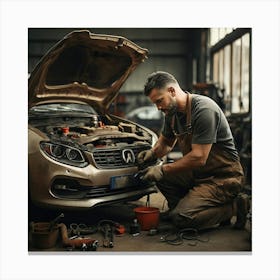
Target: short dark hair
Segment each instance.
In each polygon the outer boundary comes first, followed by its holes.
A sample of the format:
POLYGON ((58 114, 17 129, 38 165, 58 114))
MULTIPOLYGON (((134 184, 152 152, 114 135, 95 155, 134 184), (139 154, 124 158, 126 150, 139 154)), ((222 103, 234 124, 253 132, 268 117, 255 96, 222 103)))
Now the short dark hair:
POLYGON ((178 83, 174 76, 166 72, 160 71, 156 71, 158 72, 154 72, 148 76, 147 80, 144 87, 144 94, 147 96, 149 96, 150 92, 155 88, 160 89, 165 88, 167 84, 174 83, 178 84, 178 83))

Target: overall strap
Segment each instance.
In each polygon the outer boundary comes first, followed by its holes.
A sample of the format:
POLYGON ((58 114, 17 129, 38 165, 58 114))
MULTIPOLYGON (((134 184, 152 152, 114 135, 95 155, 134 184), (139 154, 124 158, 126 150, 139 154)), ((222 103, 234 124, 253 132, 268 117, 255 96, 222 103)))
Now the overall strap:
POLYGON ((186 106, 187 110, 186 117, 186 125, 188 129, 191 129, 192 125, 191 127, 191 105, 192 97, 190 93, 189 92, 185 92, 187 93, 187 101, 186 106))
POLYGON ((191 134, 192 129, 191 120, 191 102, 192 98, 190 93, 188 92, 186 92, 186 111, 187 109, 186 116, 186 131, 180 134, 176 133, 174 128, 175 124, 175 115, 172 116, 171 123, 171 128, 176 137, 177 136, 188 134, 191 134))

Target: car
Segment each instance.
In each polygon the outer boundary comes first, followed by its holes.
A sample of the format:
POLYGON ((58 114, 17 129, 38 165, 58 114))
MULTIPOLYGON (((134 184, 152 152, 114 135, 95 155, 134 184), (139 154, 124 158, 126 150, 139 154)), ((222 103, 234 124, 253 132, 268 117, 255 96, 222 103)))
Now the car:
POLYGON ((127 119, 147 127, 153 131, 158 135, 159 135, 162 129, 164 120, 164 117, 161 111, 156 108, 156 106, 153 106, 149 105, 147 106, 143 106, 135 109, 128 113, 126 116, 127 119))
MULTIPOLYGON (((30 203, 48 209, 64 209, 75 210, 90 209, 97 206, 119 202, 136 200, 146 195, 157 192, 156 186, 152 183, 143 182, 135 175, 138 171, 137 156, 143 150, 151 149, 157 140, 157 135, 152 131, 138 124, 108 113, 109 106, 117 96, 120 88, 132 72, 147 56, 148 51, 140 47, 124 37, 110 35, 94 34, 87 30, 76 30, 67 35, 50 49, 39 62, 31 73, 28 82, 28 188, 30 203)), ((159 160, 153 165, 162 164, 159 160)))

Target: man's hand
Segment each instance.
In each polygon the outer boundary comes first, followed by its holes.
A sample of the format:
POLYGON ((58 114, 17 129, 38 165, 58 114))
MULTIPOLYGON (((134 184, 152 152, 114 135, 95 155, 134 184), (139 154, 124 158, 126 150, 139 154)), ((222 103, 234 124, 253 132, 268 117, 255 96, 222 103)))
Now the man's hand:
POLYGON ((141 179, 143 180, 152 181, 158 182, 159 181, 162 179, 163 175, 162 165, 158 165, 156 166, 148 167, 146 172, 141 179))
POLYGON ((139 153, 137 157, 137 161, 139 165, 143 165, 144 163, 148 163, 152 162, 156 160, 156 158, 155 154, 153 150, 144 150, 139 153))

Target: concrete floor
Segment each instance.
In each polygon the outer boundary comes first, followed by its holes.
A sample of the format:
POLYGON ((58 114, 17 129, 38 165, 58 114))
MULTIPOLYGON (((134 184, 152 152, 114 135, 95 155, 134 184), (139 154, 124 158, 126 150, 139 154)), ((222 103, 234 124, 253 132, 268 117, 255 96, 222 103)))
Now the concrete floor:
MULTIPOLYGON (((167 253, 186 252, 236 252, 251 253, 251 236, 248 222, 244 230, 238 230, 232 229, 232 226, 222 226, 209 230, 199 232, 198 240, 183 240, 182 244, 177 246, 161 241, 161 237, 169 233, 171 224, 164 222, 160 222, 158 234, 152 236, 148 235, 148 231, 141 231, 138 236, 132 236, 129 232, 129 227, 135 216, 133 209, 138 206, 145 206, 147 197, 143 197, 142 199, 132 202, 100 207, 87 212, 64 212, 65 217, 60 221, 68 227, 72 223, 84 223, 87 225, 97 225, 99 220, 106 219, 113 220, 124 225, 127 231, 123 235, 114 237, 114 248, 106 248, 102 246, 103 236, 101 231, 86 237, 91 237, 99 241, 99 246, 96 252, 90 252, 94 254, 98 252, 106 253, 121 252, 131 252, 135 253, 142 252, 163 252, 167 253)), ((62 247, 62 243, 59 237, 55 247, 48 249, 38 249, 34 248, 31 234, 29 234, 29 253, 44 252, 60 252, 73 253, 62 247)), ((150 195, 150 206, 158 207, 162 213, 167 210, 167 205, 165 199, 160 193, 150 195)), ((41 221, 50 221, 57 213, 51 213, 52 216, 41 221)), ((234 216, 231 222, 234 222, 234 216)), ((80 250, 74 250, 76 252, 80 250)))

